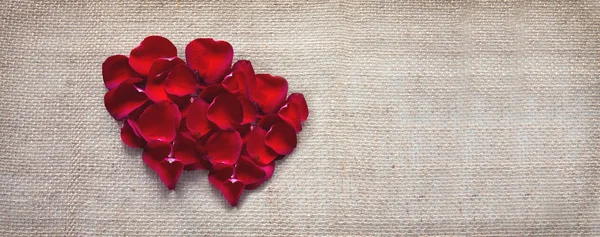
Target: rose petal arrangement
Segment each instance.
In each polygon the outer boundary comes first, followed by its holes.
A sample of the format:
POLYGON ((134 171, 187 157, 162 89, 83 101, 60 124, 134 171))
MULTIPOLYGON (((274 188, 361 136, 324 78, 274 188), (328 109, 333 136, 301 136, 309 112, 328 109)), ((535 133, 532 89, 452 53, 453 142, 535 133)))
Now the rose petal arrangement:
POLYGON ((208 170, 208 181, 221 192, 230 205, 236 206, 243 191, 255 189, 271 177, 274 171, 274 161, 291 153, 297 145, 297 135, 302 129, 302 123, 308 118, 308 108, 304 96, 299 93, 288 94, 288 82, 282 77, 265 74, 256 74, 250 61, 240 60, 232 65, 234 52, 232 46, 227 41, 219 41, 209 38, 201 38, 191 41, 185 48, 186 61, 177 57, 177 48, 172 42, 162 36, 149 36, 130 52, 130 56, 116 55, 108 57, 101 66, 105 85, 108 90, 104 97, 105 108, 113 118, 122 122, 121 139, 128 146, 143 149, 142 160, 150 168, 155 171, 168 189, 174 189, 183 171, 208 170))

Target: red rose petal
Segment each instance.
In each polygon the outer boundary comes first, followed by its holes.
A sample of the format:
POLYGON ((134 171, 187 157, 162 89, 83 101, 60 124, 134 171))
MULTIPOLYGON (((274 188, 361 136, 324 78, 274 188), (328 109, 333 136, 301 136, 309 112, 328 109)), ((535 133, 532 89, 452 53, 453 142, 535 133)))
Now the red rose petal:
POLYGON ((105 95, 104 100, 105 106, 108 111, 116 120, 120 120, 128 116, 132 112, 145 103, 148 99, 146 95, 133 85, 128 84, 124 84, 109 91, 105 95))
POLYGON ((252 190, 258 188, 261 184, 265 182, 271 178, 274 172, 274 168, 275 164, 276 163, 272 162, 267 165, 263 166, 259 166, 260 170, 261 168, 265 174, 265 175, 262 179, 255 183, 248 185, 246 185, 245 189, 250 190, 252 190))
POLYGON ((164 100, 172 101, 168 95, 165 89, 165 81, 168 76, 170 71, 174 68, 179 65, 185 65, 184 61, 178 58, 174 57, 175 58, 162 58, 155 60, 151 67, 148 77, 148 80, 145 88, 145 92, 152 101, 157 102, 164 100))
POLYGON ((293 151, 297 144, 297 139, 295 130, 291 126, 286 123, 280 122, 272 126, 270 130, 266 133, 265 138, 265 144, 272 149, 277 153, 281 155, 287 155, 293 151))
POLYGON ((162 101, 149 106, 140 116, 138 122, 139 130, 142 136, 147 142, 155 141, 172 142, 175 138, 177 129, 180 124, 181 116, 177 106, 174 103, 166 101, 162 101))
POLYGON ((213 85, 206 87, 199 95, 199 97, 208 103, 213 103, 211 102, 215 99, 214 98, 223 93, 227 93, 227 89, 226 91, 221 85, 213 85))
POLYGON ((216 41, 210 38, 200 38, 192 41, 186 46, 186 60, 188 64, 193 70, 197 70, 200 77, 207 84, 212 84, 219 83, 228 72, 231 66, 233 55, 233 48, 227 41, 216 41))
MULTIPOLYGON (((148 101, 129 114, 128 118, 131 120, 136 121, 138 120, 140 115, 144 112, 146 108, 152 104, 153 104, 153 102, 149 100, 148 101)), ((135 130, 138 131, 140 130, 135 130)), ((131 125, 133 125, 132 123, 131 125)))
POLYGON ((307 104, 304 96, 300 93, 292 93, 289 97, 288 95, 287 103, 290 104, 294 104, 298 106, 300 114, 300 120, 304 122, 305 121, 306 121, 309 114, 309 112, 307 104))
POLYGON ((215 164, 211 169, 209 173, 208 178, 209 182, 219 190, 221 186, 224 182, 232 177, 234 169, 232 165, 224 164, 215 164))
POLYGON ((284 121, 277 115, 279 114, 273 114, 263 117, 259 122, 259 126, 267 131, 275 124, 284 121))
POLYGON ((278 154, 265 144, 265 138, 267 131, 259 127, 255 127, 248 135, 246 146, 246 150, 253 160, 261 164, 268 164, 272 162, 276 158, 278 154))
POLYGON ((265 171, 263 170, 257 165, 248 157, 244 156, 241 156, 238 161, 235 167, 235 177, 242 182, 247 185, 256 183, 262 180, 266 175, 265 171))
POLYGON ((299 106, 293 103, 288 103, 279 109, 278 114, 282 120, 283 120, 293 127, 296 132, 298 132, 302 130, 301 119, 301 112, 299 106))
POLYGON ((121 133, 120 133, 122 141, 127 145, 134 148, 141 148, 145 146, 146 145, 146 141, 142 138, 141 138, 130 124, 130 122, 132 123, 136 123, 128 119, 126 120, 125 120, 121 129, 121 133))
POLYGON ((236 97, 228 93, 223 93, 215 98, 208 108, 207 113, 207 118, 222 130, 229 130, 233 129, 239 125, 243 120, 243 115, 242 106, 239 101, 236 97))
POLYGON ((242 107, 243 114, 243 118, 241 124, 247 124, 251 123, 256 122, 257 114, 257 113, 256 109, 254 105, 247 97, 243 96, 239 96, 238 99, 242 107))
POLYGON ((207 112, 209 104, 201 99, 196 99, 189 107, 187 113, 186 124, 189 131, 192 134, 196 137, 199 137, 204 135, 211 131, 212 127, 207 117, 207 112))
POLYGON ((254 71, 250 61, 244 60, 239 60, 234 64, 232 68, 232 72, 227 76, 226 76, 221 85, 231 93, 237 95, 242 95, 247 98, 251 98, 251 92, 253 92, 256 86, 256 80, 254 71))
POLYGON ((127 81, 130 85, 141 81, 138 80, 142 80, 140 75, 131 68, 129 64, 129 58, 124 55, 114 55, 107 58, 102 65, 102 73, 105 85, 109 90, 115 88, 120 85, 127 81), (135 80, 128 80, 131 78, 138 78, 135 80))
POLYGON ((207 151, 207 156, 211 163, 214 164, 222 163, 231 165, 236 163, 240 155, 242 146, 242 140, 239 133, 236 131, 220 131, 214 133, 207 141, 205 147, 207 151))
POLYGON ((144 150, 142 154, 142 159, 146 165, 148 165, 152 170, 157 170, 160 162, 169 156, 171 152, 171 144, 164 142, 155 141, 148 143, 144 150))
POLYGON ((203 159, 203 155, 196 149, 196 140, 189 136, 183 133, 179 133, 176 138, 173 145, 173 156, 182 162, 185 166, 192 164, 199 163, 203 159))
POLYGON ((178 181, 183 170, 184 166, 182 162, 174 158, 167 158, 160 162, 156 169, 154 170, 158 175, 161 180, 170 191, 175 188, 178 181))
POLYGON ((244 183, 238 180, 234 179, 229 179, 222 184, 219 189, 221 191, 225 198, 231 206, 237 206, 240 197, 243 191, 245 186, 244 183))
POLYGON ((130 54, 129 63, 134 70, 143 75, 148 75, 149 72, 152 65, 153 61, 159 58, 169 58, 177 56, 177 50, 175 46, 167 39, 163 37, 159 36, 149 36, 144 39, 140 44, 140 45, 133 49, 130 54))
POLYGON ((288 85, 287 81, 283 78, 278 76, 274 76, 267 74, 257 74, 256 77, 257 81, 256 88, 252 94, 252 99, 256 102, 263 112, 267 114, 277 112, 278 109, 284 104, 288 90, 288 85))
POLYGON ((181 64, 174 67, 169 73, 165 81, 165 88, 166 92, 172 95, 180 96, 184 96, 192 94, 196 92, 199 87, 196 80, 196 76, 192 70, 184 64, 181 64))

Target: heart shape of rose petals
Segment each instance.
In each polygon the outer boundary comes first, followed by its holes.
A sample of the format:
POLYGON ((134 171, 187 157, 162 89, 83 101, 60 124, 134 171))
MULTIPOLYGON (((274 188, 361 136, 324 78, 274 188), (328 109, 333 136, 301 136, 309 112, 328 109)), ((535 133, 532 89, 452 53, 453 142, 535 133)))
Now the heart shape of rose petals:
POLYGON ((116 55, 108 57, 102 65, 103 80, 108 91, 104 97, 105 106, 110 115, 123 123, 120 134, 122 141, 128 146, 143 149, 142 160, 150 169, 154 170, 168 189, 174 189, 183 171, 209 170, 208 181, 220 191, 231 206, 236 206, 244 190, 255 189, 272 177, 275 165, 273 161, 293 152, 297 145, 297 135, 302 129, 302 122, 307 120, 309 110, 304 96, 297 92, 288 96, 288 82, 283 77, 255 73, 250 61, 240 60, 231 65, 233 60, 233 47, 227 42, 204 38, 192 40, 185 48, 187 62, 177 57, 177 48, 166 38, 159 36, 149 36, 130 52, 130 56, 116 55))

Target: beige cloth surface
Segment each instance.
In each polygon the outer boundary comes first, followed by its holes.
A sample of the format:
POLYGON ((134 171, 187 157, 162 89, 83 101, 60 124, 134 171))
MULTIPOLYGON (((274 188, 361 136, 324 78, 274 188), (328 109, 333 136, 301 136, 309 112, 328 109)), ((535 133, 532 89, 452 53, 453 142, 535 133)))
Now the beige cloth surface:
POLYGON ((596 1, 354 1, 195 2, 123 1, 2 1, 0 15, 0 236, 178 235, 239 236, 314 235, 541 235, 600 235, 600 39, 600 3, 596 1), (127 148, 120 140, 118 124, 106 112, 103 103, 104 88, 101 75, 101 63, 112 54, 128 54, 146 35, 165 35, 177 45, 182 58, 185 45, 194 38, 209 37, 226 40, 234 46, 236 59, 250 59, 258 72, 277 74, 289 79, 290 91, 305 93, 311 114, 299 138, 299 148, 278 164, 273 178, 258 190, 244 194, 239 208, 231 209, 217 191, 206 181, 206 172, 184 173, 176 191, 167 192, 155 174, 141 163, 140 150, 127 148))

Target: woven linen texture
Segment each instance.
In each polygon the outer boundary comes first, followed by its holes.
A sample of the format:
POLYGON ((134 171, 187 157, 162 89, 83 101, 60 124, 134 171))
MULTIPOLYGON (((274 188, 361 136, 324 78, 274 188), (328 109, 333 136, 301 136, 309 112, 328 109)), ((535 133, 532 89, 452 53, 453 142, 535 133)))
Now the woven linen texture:
POLYGON ((0 21, 0 236, 176 235, 227 236, 330 235, 336 236, 407 235, 540 235, 600 235, 600 26, 600 3, 596 1, 279 1, 2 1, 0 21), (147 35, 161 35, 174 41, 182 58, 186 43, 198 37, 210 37, 229 41, 235 49, 235 59, 251 59, 257 72, 278 74, 288 79, 291 90, 305 94, 311 114, 299 136, 299 148, 278 164, 274 176, 257 191, 246 192, 239 207, 233 210, 206 180, 206 171, 184 173, 176 191, 169 192, 140 158, 140 150, 127 148, 119 139, 119 126, 104 109, 101 64, 109 55, 126 54, 147 35))

